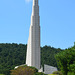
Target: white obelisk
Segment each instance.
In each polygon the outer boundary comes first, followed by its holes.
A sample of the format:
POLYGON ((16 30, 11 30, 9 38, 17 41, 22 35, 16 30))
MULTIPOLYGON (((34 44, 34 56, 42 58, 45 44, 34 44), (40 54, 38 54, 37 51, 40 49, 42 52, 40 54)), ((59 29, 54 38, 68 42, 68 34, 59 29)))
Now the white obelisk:
POLYGON ((28 66, 32 66, 38 68, 36 69, 40 69, 41 60, 40 62, 41 58, 40 60, 40 22, 39 9, 38 0, 33 0, 33 6, 32 10, 31 23, 30 27, 29 36, 27 48, 26 62, 26 63, 28 66))

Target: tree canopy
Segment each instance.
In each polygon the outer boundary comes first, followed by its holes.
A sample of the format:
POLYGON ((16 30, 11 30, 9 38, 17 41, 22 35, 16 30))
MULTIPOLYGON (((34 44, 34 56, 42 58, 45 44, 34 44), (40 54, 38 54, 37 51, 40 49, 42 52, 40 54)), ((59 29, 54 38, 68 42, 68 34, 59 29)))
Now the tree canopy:
POLYGON ((69 71, 72 75, 73 72, 75 75, 75 46, 71 47, 73 48, 69 48, 59 53, 55 56, 58 64, 58 66, 61 70, 63 74, 64 75, 68 75, 69 71))
MULTIPOLYGON (((18 44, 14 43, 10 44, 11 43, 4 43, 6 44, 2 43, 0 45, 0 73, 2 74, 9 75, 10 74, 10 70, 14 69, 14 67, 20 65, 25 64, 26 56, 27 45, 23 44, 18 44)), ((54 55, 62 51, 60 48, 57 49, 53 47, 47 46, 43 46, 45 47, 41 47, 41 62, 42 66, 45 64, 53 66, 56 66, 57 68, 57 64, 54 56, 56 56, 54 55)))

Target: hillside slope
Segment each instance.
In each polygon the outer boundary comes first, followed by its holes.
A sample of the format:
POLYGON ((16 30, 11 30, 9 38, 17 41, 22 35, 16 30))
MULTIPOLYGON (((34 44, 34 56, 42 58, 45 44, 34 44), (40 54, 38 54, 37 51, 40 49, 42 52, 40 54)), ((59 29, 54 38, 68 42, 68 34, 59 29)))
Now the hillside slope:
MULTIPOLYGON (((0 45, 0 73, 7 75, 9 75, 11 69, 14 69, 14 67, 22 64, 25 64, 26 55, 27 45, 21 44, 11 43, 13 44, 8 43, 4 44, 5 43, 1 44, 0 45)), ((44 65, 42 64, 47 64, 53 66, 57 66, 56 59, 55 61, 54 55, 61 51, 62 50, 58 48, 58 49, 48 46, 43 46, 45 47, 41 47, 41 64, 44 65)))

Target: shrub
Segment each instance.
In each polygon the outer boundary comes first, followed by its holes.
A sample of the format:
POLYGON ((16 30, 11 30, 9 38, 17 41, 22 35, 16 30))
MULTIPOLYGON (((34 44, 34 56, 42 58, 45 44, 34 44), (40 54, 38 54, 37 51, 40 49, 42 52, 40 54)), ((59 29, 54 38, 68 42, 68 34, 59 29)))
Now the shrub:
POLYGON ((48 75, 41 72, 38 72, 33 75, 48 75))
POLYGON ((34 73, 39 72, 37 71, 39 70, 34 67, 30 66, 30 68, 34 70, 34 73))
POLYGON ((52 73, 54 74, 63 75, 61 71, 56 71, 54 72, 52 73))
POLYGON ((27 66, 21 66, 16 69, 12 70, 11 71, 11 75, 32 75, 37 72, 36 71, 36 70, 31 68, 27 66))
POLYGON ((68 75, 75 75, 75 73, 73 72, 68 72, 68 75))

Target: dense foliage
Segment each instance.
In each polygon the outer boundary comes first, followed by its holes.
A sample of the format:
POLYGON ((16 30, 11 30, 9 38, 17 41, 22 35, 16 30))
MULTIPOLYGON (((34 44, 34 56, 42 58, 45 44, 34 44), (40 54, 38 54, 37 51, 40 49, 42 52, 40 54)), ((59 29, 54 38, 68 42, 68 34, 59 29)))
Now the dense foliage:
POLYGON ((41 64, 44 65, 45 64, 57 67, 57 64, 55 59, 55 55, 61 51, 63 51, 59 48, 57 49, 53 47, 47 46, 45 46, 41 48, 41 62, 42 60, 41 64))
POLYGON ((37 68, 27 66, 25 65, 26 66, 21 66, 16 69, 12 70, 11 71, 11 75, 33 75, 39 71, 36 69, 37 68))
POLYGON ((0 73, 7 75, 9 75, 11 68, 12 70, 15 66, 20 65, 25 63, 25 58, 26 50, 25 52, 26 48, 26 45, 20 44, 19 45, 17 44, 12 43, 14 44, 0 44, 0 73))
POLYGON ((45 74, 41 72, 39 74, 38 69, 34 68, 36 67, 32 67, 25 65, 23 66, 19 66, 17 69, 11 70, 11 75, 48 75, 46 74, 45 74))
POLYGON ((11 71, 11 75, 48 75, 41 72, 39 73, 37 69, 34 67, 32 67, 24 65, 25 66, 21 66, 16 69, 12 70, 11 71))
POLYGON ((33 75, 47 75, 49 74, 45 74, 41 72, 38 72, 33 75))
POLYGON ((61 71, 54 71, 53 74, 62 75, 63 75, 61 71))
MULTIPOLYGON (((21 44, 17 44, 13 43, 11 44, 5 43, 7 44, 0 44, 0 74, 2 74, 9 75, 10 71, 11 70, 16 66, 21 65, 25 63, 26 55, 26 53, 27 45, 21 44)), ((52 65, 53 66, 57 66, 56 59, 55 61, 54 55, 59 52, 61 51, 61 49, 57 49, 49 46, 45 46, 41 48, 41 62, 42 66, 44 64, 52 65)))
POLYGON ((63 74, 64 75, 71 75, 69 74, 74 75, 75 75, 75 46, 71 48, 69 48, 61 52, 56 55, 56 59, 59 67, 61 70, 63 74))

